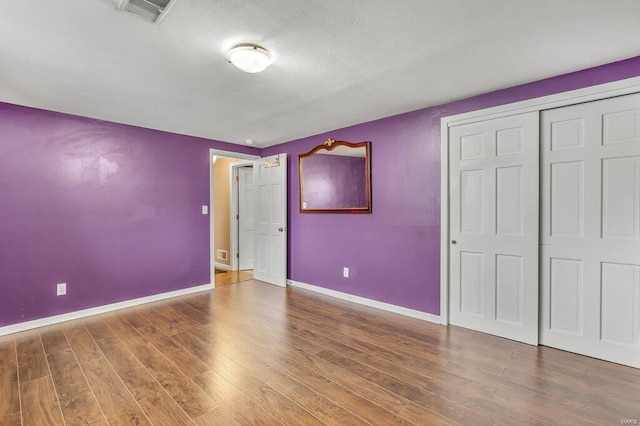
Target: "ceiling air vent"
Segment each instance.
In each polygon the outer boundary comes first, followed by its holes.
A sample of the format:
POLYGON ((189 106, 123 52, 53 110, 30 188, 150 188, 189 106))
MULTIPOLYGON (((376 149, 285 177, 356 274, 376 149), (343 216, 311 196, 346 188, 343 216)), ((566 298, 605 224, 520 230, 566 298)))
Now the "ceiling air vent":
POLYGON ((121 1, 117 9, 127 11, 148 21, 158 24, 162 21, 170 9, 177 0, 121 0, 121 1))

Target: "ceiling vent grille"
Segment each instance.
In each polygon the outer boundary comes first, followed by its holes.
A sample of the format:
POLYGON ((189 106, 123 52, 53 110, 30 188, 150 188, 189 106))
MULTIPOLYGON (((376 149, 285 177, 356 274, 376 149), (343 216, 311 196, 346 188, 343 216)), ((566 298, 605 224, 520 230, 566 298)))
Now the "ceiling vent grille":
POLYGON ((117 9, 129 12, 146 20, 158 24, 162 21, 171 8, 177 0, 121 0, 121 1, 117 9))

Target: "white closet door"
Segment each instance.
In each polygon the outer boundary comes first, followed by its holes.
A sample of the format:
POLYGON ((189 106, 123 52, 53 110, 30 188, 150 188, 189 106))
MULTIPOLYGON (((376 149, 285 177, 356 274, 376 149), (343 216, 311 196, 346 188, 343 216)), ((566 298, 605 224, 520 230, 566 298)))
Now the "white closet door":
POLYGON ((452 324, 531 344, 538 343, 538 279, 539 217, 538 207, 539 193, 539 114, 535 112, 453 127, 449 129, 450 187, 450 320, 452 324))
POLYGON ((542 244, 541 343, 550 346, 640 368, 640 95, 629 95, 546 111, 542 115, 543 148, 542 159, 542 244))
POLYGON ((249 270, 254 268, 254 236, 255 190, 253 168, 248 166, 238 168, 238 222, 239 244, 239 270, 249 270))

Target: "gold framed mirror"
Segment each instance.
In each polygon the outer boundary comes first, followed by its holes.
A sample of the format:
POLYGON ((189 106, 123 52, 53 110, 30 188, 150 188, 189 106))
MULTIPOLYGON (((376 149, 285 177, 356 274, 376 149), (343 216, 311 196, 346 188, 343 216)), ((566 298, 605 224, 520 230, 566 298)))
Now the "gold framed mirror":
POLYGON ((307 213, 338 212, 351 213, 371 213, 372 209, 371 190, 371 141, 353 143, 328 139, 323 145, 319 145, 309 152, 298 156, 299 185, 300 193, 300 212, 307 213))

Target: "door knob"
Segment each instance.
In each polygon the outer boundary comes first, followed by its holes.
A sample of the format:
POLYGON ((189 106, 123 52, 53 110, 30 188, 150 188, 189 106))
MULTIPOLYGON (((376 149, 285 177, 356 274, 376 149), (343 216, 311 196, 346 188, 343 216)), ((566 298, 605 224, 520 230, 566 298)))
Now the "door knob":
POLYGON ((456 243, 457 245, 457 241, 456 240, 452 240, 451 243, 455 245, 456 243))
POLYGON ((285 230, 283 229, 285 228, 282 227, 278 228, 279 233, 280 232, 283 232, 285 230))

